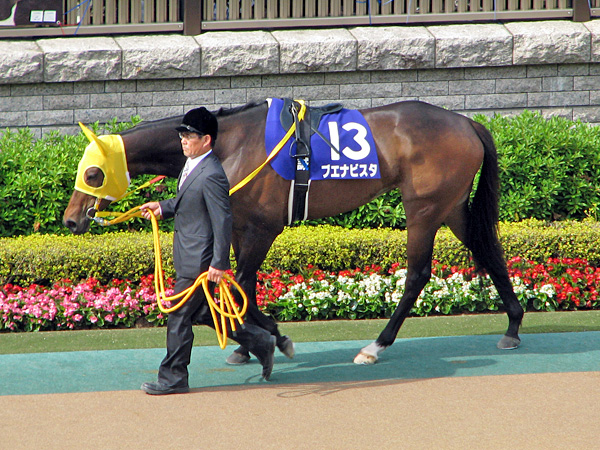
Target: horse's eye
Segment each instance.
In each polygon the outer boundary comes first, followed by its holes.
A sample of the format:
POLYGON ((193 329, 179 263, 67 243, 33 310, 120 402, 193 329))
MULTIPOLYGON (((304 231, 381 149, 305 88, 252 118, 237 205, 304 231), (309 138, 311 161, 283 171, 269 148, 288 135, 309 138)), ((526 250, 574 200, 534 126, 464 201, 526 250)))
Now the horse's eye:
POLYGON ((84 178, 85 176, 85 183, 93 187, 98 187, 102 185, 104 179, 104 175, 101 169, 95 168, 88 168, 85 173, 84 178))

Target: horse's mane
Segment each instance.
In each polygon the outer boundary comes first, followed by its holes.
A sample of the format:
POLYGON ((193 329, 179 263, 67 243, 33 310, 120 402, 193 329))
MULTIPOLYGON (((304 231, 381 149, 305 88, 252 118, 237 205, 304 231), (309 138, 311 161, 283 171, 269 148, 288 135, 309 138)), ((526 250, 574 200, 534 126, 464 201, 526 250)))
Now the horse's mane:
POLYGON ((253 101, 241 106, 236 107, 232 108, 225 108, 221 107, 216 112, 212 112, 218 117, 224 117, 228 116, 262 105, 266 100, 261 100, 259 101, 253 101))
MULTIPOLYGON (((145 121, 141 122, 134 127, 120 132, 121 135, 136 132, 161 125, 168 124, 167 128, 174 128, 175 124, 171 126, 170 122, 174 122, 178 125, 184 116, 175 116, 167 118, 149 121, 145 121)), ((218 117, 225 117, 262 105, 266 100, 262 100, 260 101, 253 101, 241 106, 230 108, 219 108, 216 112, 212 112, 218 117)))
POLYGON ((158 126, 164 126, 165 123, 167 128, 173 128, 181 122, 183 116, 176 116, 167 118, 148 121, 143 121, 137 124, 133 127, 118 133, 121 135, 125 135, 130 133, 134 133, 145 130, 149 128, 154 128, 158 126))

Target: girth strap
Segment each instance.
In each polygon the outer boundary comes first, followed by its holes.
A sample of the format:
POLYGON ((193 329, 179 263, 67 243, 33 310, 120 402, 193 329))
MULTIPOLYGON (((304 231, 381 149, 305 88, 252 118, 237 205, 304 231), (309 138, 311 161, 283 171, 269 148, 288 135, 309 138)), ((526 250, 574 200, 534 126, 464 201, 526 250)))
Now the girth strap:
MULTIPOLYGON (((296 102, 292 102, 291 107, 292 114, 296 127, 295 133, 296 149, 295 154, 289 155, 296 160, 295 169, 295 177, 290 188, 290 197, 288 205, 288 225, 297 220, 305 220, 308 212, 308 195, 310 183, 310 157, 311 149, 310 145, 311 125, 310 109, 306 110, 303 121, 298 119, 298 107, 296 102)), ((290 147, 291 152, 293 147, 290 147)))

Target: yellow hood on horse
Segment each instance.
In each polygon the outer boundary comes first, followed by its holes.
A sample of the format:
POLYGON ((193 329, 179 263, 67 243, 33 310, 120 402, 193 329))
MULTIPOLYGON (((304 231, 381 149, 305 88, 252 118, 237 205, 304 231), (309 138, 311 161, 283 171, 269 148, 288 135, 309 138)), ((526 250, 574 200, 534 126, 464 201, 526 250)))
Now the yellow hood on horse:
POLYGON ((130 183, 130 179, 127 166, 123 141, 120 135, 107 135, 98 137, 89 129, 81 123, 79 124, 90 143, 86 148, 83 156, 79 163, 75 184, 75 189, 79 191, 97 198, 102 198, 113 201, 117 200, 125 194, 130 183), (102 185, 98 187, 89 186, 85 181, 85 174, 86 170, 93 167, 99 168, 104 173, 104 179, 102 185))

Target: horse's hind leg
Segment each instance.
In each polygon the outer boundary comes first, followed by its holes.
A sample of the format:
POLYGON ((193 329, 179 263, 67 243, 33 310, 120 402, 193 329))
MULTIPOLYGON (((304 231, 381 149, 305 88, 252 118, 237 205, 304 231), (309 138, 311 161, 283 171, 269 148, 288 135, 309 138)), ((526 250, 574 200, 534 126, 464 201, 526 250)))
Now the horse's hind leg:
MULTIPOLYGON (((264 230, 247 223, 245 231, 233 234, 233 246, 237 261, 236 280, 247 295, 248 299, 248 307, 245 318, 247 322, 265 329, 275 336, 279 350, 291 359, 294 355, 294 345, 289 337, 281 335, 274 320, 261 312, 257 305, 256 294, 257 272, 265 258, 271 245, 278 233, 264 230)), ((228 364, 245 364, 250 357, 248 350, 240 345, 227 359, 228 364)))
POLYGON ((407 227, 407 275, 404 293, 395 311, 376 341, 361 350, 354 360, 355 364, 374 364, 378 358, 378 354, 393 343, 404 321, 422 290, 431 277, 431 264, 434 241, 439 225, 437 221, 431 221, 426 225, 427 221, 423 220, 420 224, 407 227))
POLYGON ((515 294, 508 273, 501 246, 494 233, 490 238, 492 244, 487 246, 484 252, 478 242, 470 242, 468 235, 468 210, 465 204, 460 204, 445 221, 452 231, 463 244, 472 251, 474 257, 479 266, 487 271, 495 286, 505 307, 509 320, 509 325, 506 333, 498 343, 497 347, 501 349, 513 349, 519 346, 520 342, 518 331, 522 321, 524 311, 515 294))

